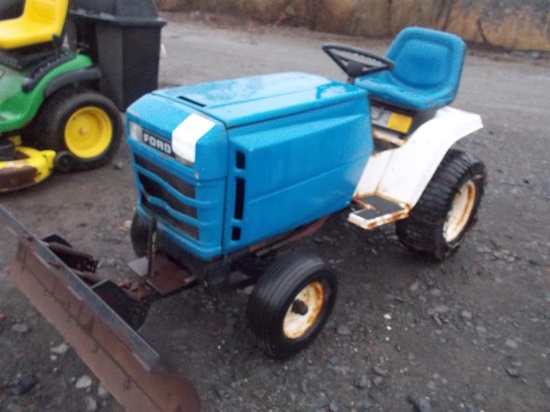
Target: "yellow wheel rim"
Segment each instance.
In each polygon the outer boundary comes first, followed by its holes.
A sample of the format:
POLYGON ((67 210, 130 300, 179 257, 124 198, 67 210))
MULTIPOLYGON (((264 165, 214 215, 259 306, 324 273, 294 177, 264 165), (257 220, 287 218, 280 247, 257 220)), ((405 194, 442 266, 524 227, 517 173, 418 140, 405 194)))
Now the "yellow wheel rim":
POLYGON ((98 107, 86 106, 74 112, 68 120, 64 131, 65 141, 68 150, 77 157, 84 159, 98 157, 106 151, 111 143, 113 131, 113 126, 110 118, 106 112, 98 107))
POLYGON ((319 282, 312 282, 305 287, 297 294, 287 311, 283 321, 283 331, 285 336, 289 339, 298 339, 306 334, 316 322, 323 308, 325 291, 323 285, 319 282))
POLYGON ((465 229, 474 208, 476 197, 476 185, 472 180, 468 180, 460 189, 455 196, 452 203, 451 209, 448 214, 446 223, 443 229, 443 233, 445 240, 449 243, 457 239, 464 229, 465 229))

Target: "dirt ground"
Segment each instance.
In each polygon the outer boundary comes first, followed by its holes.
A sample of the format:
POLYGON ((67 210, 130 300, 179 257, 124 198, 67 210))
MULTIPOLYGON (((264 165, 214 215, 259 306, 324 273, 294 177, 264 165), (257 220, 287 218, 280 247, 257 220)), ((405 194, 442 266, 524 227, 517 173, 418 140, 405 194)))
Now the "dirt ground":
MULTIPOLYGON (((439 265, 419 258, 398 244, 393 225, 368 233, 345 222, 346 213, 336 214, 319 233, 294 247, 317 252, 338 271, 340 297, 325 329, 311 347, 287 362, 273 361, 253 345, 245 318, 247 290, 212 296, 198 288, 156 304, 140 333, 163 355, 194 380, 206 411, 547 411, 550 407, 550 167, 548 163, 550 88, 549 64, 534 57, 472 52, 468 55, 459 96, 453 106, 483 115, 485 128, 457 145, 487 162, 489 180, 478 223, 459 252, 439 265)), ((161 86, 165 86, 285 70, 307 71, 339 79, 345 78, 319 48, 326 41, 348 43, 383 53, 389 42, 313 33, 306 30, 261 26, 247 22, 227 23, 223 18, 170 14, 162 37, 167 52, 161 63, 161 86)), ((16 244, 4 227, 0 230, 0 411, 121 411, 121 407, 100 386, 98 381, 13 285, 6 272, 16 244)), ((125 263, 133 258, 127 227, 136 201, 128 148, 122 145, 112 163, 98 170, 71 174, 56 174, 37 187, 0 196, 0 202, 39 237, 57 232, 101 260, 100 272, 121 278, 130 274, 125 263)))

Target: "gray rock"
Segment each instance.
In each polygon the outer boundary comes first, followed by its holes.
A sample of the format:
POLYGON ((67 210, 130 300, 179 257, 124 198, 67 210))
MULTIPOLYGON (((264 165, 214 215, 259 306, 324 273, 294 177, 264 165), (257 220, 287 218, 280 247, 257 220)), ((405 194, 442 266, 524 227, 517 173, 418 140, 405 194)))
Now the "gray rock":
POLYGON ((356 403, 356 409, 359 411, 366 411, 371 409, 374 405, 373 403, 368 400, 363 400, 356 403))
POLYGON ((474 399, 479 402, 482 403, 483 403, 487 400, 486 399, 484 395, 480 393, 476 393, 474 396, 474 399))
POLYGON ((439 314, 443 314, 449 312, 450 309, 446 306, 444 305, 440 305, 434 308, 435 312, 439 314))
POLYGON ((83 375, 76 380, 75 387, 78 389, 86 389, 92 386, 92 379, 91 377, 87 375, 83 375))
POLYGON ((467 321, 472 320, 473 316, 471 312, 466 310, 463 310, 460 315, 462 319, 467 320, 467 321))
POLYGON ((86 396, 84 399, 86 407, 86 411, 89 412, 95 412, 98 408, 98 404, 96 400, 92 397, 90 396, 86 396))
POLYGON ((370 388, 370 382, 367 376, 365 375, 363 375, 359 380, 355 382, 356 387, 360 389, 363 389, 370 388))
POLYGON ((432 407, 429 398, 425 397, 415 398, 417 397, 409 396, 408 399, 409 403, 413 406, 413 410, 416 412, 432 412, 432 407))
POLYGON ((377 375, 383 377, 388 377, 389 375, 388 371, 377 366, 374 366, 372 369, 373 372, 377 375))
POLYGON ((508 347, 513 349, 517 349, 518 347, 518 346, 517 342, 512 339, 506 339, 505 344, 508 347))
POLYGON ((547 388, 550 389, 550 378, 545 378, 544 381, 547 388))
POLYGON ((97 395, 102 399, 106 399, 110 398, 111 394, 108 391, 103 385, 101 382, 98 386, 97 391, 97 395))
POLYGON ((436 297, 440 297, 442 294, 441 290, 436 288, 432 289, 429 292, 431 296, 436 297))
POLYGON ((517 369, 513 368, 506 368, 506 371, 509 376, 513 378, 518 378, 520 375, 517 369))
POLYGON ((11 328, 12 331, 23 334, 29 332, 30 328, 26 325, 21 323, 16 323, 18 324, 14 324, 11 328))
POLYGON ((347 336, 351 335, 351 331, 350 328, 345 325, 338 325, 336 329, 338 335, 347 336))
POLYGON ((254 285, 250 285, 243 289, 243 293, 247 295, 251 295, 254 288, 254 285))
POLYGON ((66 343, 62 343, 58 345, 50 348, 50 351, 56 354, 62 355, 66 353, 69 349, 69 347, 66 343))
POLYGON ((383 383, 384 379, 384 378, 380 376, 376 376, 372 379, 372 383, 377 387, 381 385, 383 383))
POLYGON ((476 330, 478 334, 482 335, 487 333, 487 331, 486 327, 482 326, 483 325, 478 325, 477 327, 476 325, 476 330))
POLYGON ((420 363, 416 360, 416 356, 412 353, 410 351, 407 355, 407 361, 410 366, 418 366, 419 364, 420 363))
POLYGON ((330 412, 338 412, 339 410, 339 408, 337 404, 334 400, 331 400, 329 404, 327 405, 330 412))

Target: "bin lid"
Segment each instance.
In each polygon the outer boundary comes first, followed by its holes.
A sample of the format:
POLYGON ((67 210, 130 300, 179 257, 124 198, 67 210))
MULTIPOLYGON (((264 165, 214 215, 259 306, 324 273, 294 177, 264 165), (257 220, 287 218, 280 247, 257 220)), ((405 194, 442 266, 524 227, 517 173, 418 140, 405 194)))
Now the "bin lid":
POLYGON ((115 19, 118 18, 158 18, 158 13, 155 2, 154 0, 73 0, 72 5, 72 10, 76 12, 80 15, 108 15, 115 19))

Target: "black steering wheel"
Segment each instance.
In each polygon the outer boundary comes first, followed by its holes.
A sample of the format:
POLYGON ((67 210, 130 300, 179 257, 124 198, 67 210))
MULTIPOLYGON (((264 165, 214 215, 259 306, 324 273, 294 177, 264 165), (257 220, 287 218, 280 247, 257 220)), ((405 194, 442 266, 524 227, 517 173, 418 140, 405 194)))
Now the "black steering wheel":
POLYGON ((328 54, 331 59, 348 75, 348 82, 353 83, 357 77, 363 76, 382 71, 394 69, 394 62, 391 60, 368 51, 338 44, 325 44, 322 48, 324 52, 328 54))

